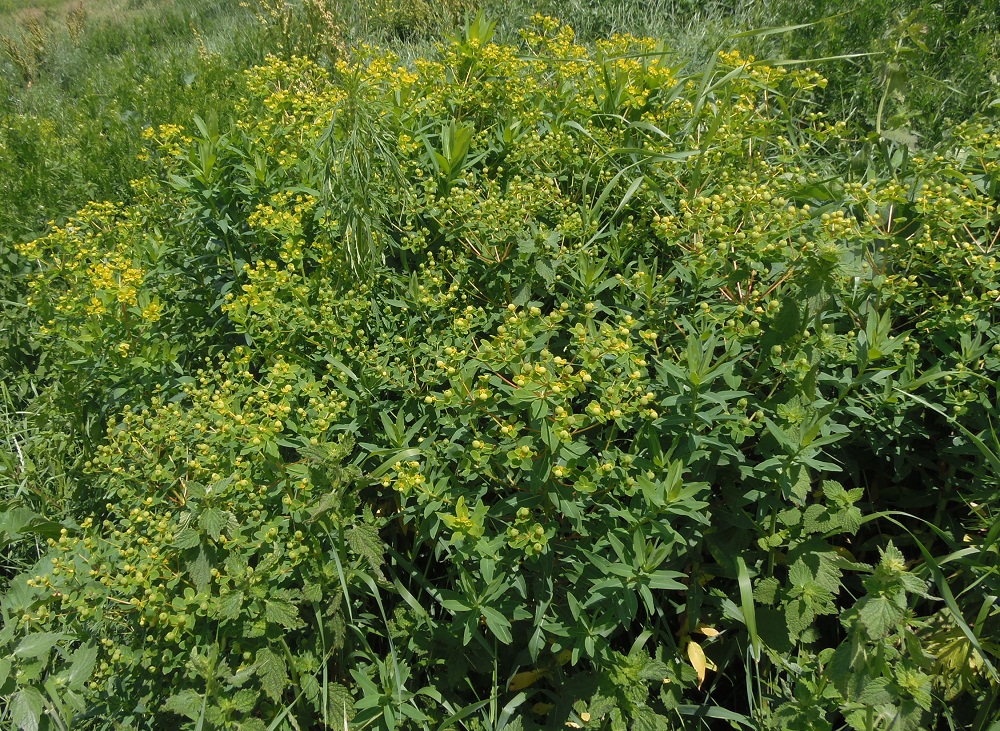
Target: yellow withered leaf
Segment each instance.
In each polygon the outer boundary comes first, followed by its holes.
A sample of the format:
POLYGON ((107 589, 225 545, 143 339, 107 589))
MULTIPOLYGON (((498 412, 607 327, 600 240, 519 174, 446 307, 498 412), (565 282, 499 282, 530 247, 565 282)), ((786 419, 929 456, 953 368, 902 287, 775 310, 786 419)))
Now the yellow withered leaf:
POLYGON ((545 676, 546 671, 542 670, 532 670, 520 672, 514 675, 509 684, 508 689, 511 691, 519 691, 529 687, 545 676))
POLYGON ((719 636, 721 633, 720 631, 712 627, 701 624, 699 624, 696 631, 707 637, 711 638, 719 636))
POLYGON ((698 677, 698 687, 700 688, 705 679, 707 667, 707 660, 703 649, 697 642, 688 642, 687 651, 688 658, 698 677))

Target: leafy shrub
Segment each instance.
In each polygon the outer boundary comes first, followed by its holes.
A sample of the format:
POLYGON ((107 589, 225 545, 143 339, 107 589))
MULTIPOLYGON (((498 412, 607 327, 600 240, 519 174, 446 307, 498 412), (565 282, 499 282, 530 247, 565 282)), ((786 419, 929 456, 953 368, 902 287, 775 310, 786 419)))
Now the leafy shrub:
POLYGON ((825 80, 726 52, 700 76, 684 76, 655 41, 618 35, 587 51, 559 22, 539 16, 518 48, 491 43, 484 19, 410 69, 374 48, 325 69, 303 58, 274 59, 250 73, 231 128, 209 121, 154 131, 155 167, 129 206, 97 205, 19 251, 30 263, 36 341, 68 411, 85 405, 104 429, 86 449, 73 513, 38 564, 14 579, 2 602, 0 682, 13 724, 163 726, 224 728, 402 726, 667 728, 709 718, 765 728, 905 728, 986 723, 997 685, 996 608, 996 453, 988 444, 1000 356, 996 244, 999 131, 985 124, 965 124, 933 155, 915 157, 885 141, 865 171, 852 164, 862 145, 808 104, 825 80))

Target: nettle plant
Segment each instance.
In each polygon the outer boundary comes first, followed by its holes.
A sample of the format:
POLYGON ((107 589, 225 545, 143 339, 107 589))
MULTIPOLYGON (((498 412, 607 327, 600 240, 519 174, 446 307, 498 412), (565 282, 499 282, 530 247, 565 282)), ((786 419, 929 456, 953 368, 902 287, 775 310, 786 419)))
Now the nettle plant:
POLYGON ((38 565, 12 582, 4 601, 0 682, 14 725, 227 728, 503 726, 666 729, 716 720, 766 728, 926 728, 942 717, 973 724, 977 711, 943 703, 963 695, 983 701, 996 691, 995 526, 995 454, 985 442, 999 368, 996 241, 999 133, 969 124, 933 155, 890 154, 883 169, 857 174, 847 125, 827 122, 807 104, 822 77, 724 53, 701 75, 685 75, 655 41, 619 36, 584 49, 559 22, 539 17, 519 49, 490 43, 490 25, 479 18, 432 57, 401 68, 388 52, 368 48, 326 70, 304 59, 275 60, 249 74, 249 95, 228 132, 212 121, 150 133, 157 173, 139 185, 132 208, 90 207, 70 225, 24 247, 43 324, 35 336, 58 372, 52 385, 104 418, 104 433, 91 434, 75 511, 38 565))

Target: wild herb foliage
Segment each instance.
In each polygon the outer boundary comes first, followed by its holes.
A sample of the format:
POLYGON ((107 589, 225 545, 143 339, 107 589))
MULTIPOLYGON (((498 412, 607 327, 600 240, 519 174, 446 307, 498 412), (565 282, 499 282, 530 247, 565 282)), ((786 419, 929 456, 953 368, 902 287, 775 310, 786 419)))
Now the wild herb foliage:
POLYGON ((128 205, 97 204, 18 250, 46 384, 44 426, 71 424, 81 464, 68 504, 61 527, 25 522, 7 535, 46 535, 48 550, 28 569, 14 568, 2 602, 0 685, 13 726, 164 728, 470 727, 685 728, 714 722, 769 729, 987 727, 997 689, 997 442, 993 430, 1000 351, 996 238, 1000 131, 984 122, 957 127, 947 145, 920 157, 886 142, 866 172, 849 163, 863 144, 809 104, 825 80, 726 52, 699 75, 686 75, 656 41, 619 35, 585 49, 560 22, 538 16, 518 47, 494 43, 482 17, 411 68, 373 47, 324 67, 303 58, 272 59, 249 73, 233 124, 213 118, 150 131, 151 163, 128 205))
POLYGON ((1000 69, 997 40, 1000 29, 1000 5, 994 0, 949 0, 945 2, 864 0, 847 4, 831 0, 769 0, 759 6, 759 18, 763 25, 808 23, 813 25, 771 40, 790 58, 819 58, 853 53, 853 58, 829 66, 830 88, 823 101, 829 112, 839 115, 857 115, 871 128, 913 145, 947 136, 954 124, 997 104, 996 79, 1000 69))

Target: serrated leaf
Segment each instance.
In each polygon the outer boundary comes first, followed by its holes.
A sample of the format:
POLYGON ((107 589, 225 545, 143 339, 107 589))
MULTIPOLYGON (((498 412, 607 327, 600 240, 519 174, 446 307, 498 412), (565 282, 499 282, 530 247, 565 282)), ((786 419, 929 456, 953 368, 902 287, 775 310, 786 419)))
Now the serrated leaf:
POLYGON ((265 602, 265 617, 268 622, 278 624, 287 629, 294 629, 302 626, 302 623, 298 616, 298 611, 296 607, 289 602, 278 599, 267 599, 265 602))
POLYGON ((850 534, 856 534, 863 524, 863 515, 860 509, 852 505, 838 512, 837 517, 843 531, 850 534))
POLYGON ((79 648, 73 653, 72 660, 67 676, 67 684, 70 688, 79 689, 90 677, 96 663, 98 652, 96 646, 85 646, 79 648))
POLYGON ((261 687, 271 700, 278 702, 289 683, 286 664, 283 657, 273 652, 268 648, 263 648, 257 652, 255 664, 256 671, 261 680, 261 687))
POLYGON ((214 507, 207 507, 200 515, 198 519, 199 524, 208 534, 214 540, 218 540, 222 533, 222 531, 228 522, 229 516, 221 509, 214 507))
POLYGON ((12 666, 10 660, 6 658, 0 658, 0 687, 2 687, 7 680, 12 666))
POLYGON ((211 566, 203 547, 198 553, 198 556, 187 563, 188 572, 197 591, 202 592, 208 588, 211 580, 211 566))
POLYGON ((309 703, 314 705, 318 698, 321 690, 319 682, 315 675, 307 674, 299 677, 300 688, 301 692, 309 703))
POLYGON ((617 706, 616 700, 612 697, 595 694, 590 700, 588 708, 594 719, 600 720, 617 706))
POLYGON ((902 613, 898 606, 885 596, 865 597, 862 601, 858 615, 860 623, 864 626, 868 635, 873 639, 885 637, 902 617, 902 613))
POLYGON ((167 698, 162 707, 163 710, 183 716, 195 721, 200 717, 202 708, 204 701, 202 696, 193 690, 183 690, 167 698))
POLYGON ((332 683, 328 685, 327 698, 327 704, 328 714, 333 722, 333 727, 339 728, 346 725, 349 721, 353 720, 357 712, 355 706, 354 700, 349 690, 344 686, 338 683, 332 683))
POLYGON ((189 527, 185 527, 176 534, 173 546, 182 549, 187 549, 197 547, 200 542, 200 537, 197 531, 189 527))
POLYGON ((856 701, 867 706, 875 706, 883 704, 890 704, 895 700, 894 695, 889 688, 889 679, 882 677, 872 678, 866 675, 860 675, 861 682, 857 696, 856 701))
POLYGON ((22 640, 12 654, 17 657, 28 658, 39 658, 47 655, 51 648, 61 640, 65 638, 65 635, 57 633, 39 633, 29 635, 22 640))
POLYGON ((321 585, 311 582, 307 582, 303 584, 302 593, 304 599, 309 602, 318 602, 322 600, 323 592, 321 585))
POLYGON ((385 546, 376 527, 366 523, 360 523, 353 526, 346 534, 348 544, 353 552, 362 557, 379 579, 384 579, 381 569, 384 559, 385 546))
POLYGON ((811 489, 811 483, 808 469, 805 467, 801 467, 796 480, 792 487, 792 495, 797 499, 799 503, 804 503, 811 489))
POLYGON ((652 710, 646 707, 639 707, 634 710, 631 727, 632 731, 667 731, 668 727, 668 723, 666 718, 657 714, 652 710))
POLYGON ((648 659, 639 672, 639 678, 643 680, 652 681, 661 683, 669 676, 669 668, 664 662, 654 659, 648 659))
POLYGON ((249 688, 245 688, 237 691, 232 697, 232 701, 235 709, 241 713, 250 713, 256 705, 258 694, 256 690, 249 688))
POLYGON ((810 605, 804 599, 796 599, 785 603, 785 615, 786 623, 790 637, 796 641, 802 633, 811 626, 815 617, 815 613, 810 605))
POLYGON ((771 605, 775 600, 780 584, 776 577, 767 577, 758 581, 754 588, 753 595, 754 600, 760 604, 771 605))
POLYGON ((244 600, 244 593, 238 590, 234 590, 223 596, 220 601, 219 608, 219 614, 222 619, 232 619, 238 616, 242 608, 244 600))
POLYGON ((548 261, 540 258, 535 261, 536 272, 540 275, 547 284, 550 284, 555 281, 555 273, 548 261))
POLYGON ((15 727, 21 731, 38 731, 40 720, 44 707, 44 698, 40 692, 34 688, 24 688, 11 695, 9 702, 10 715, 15 727))

